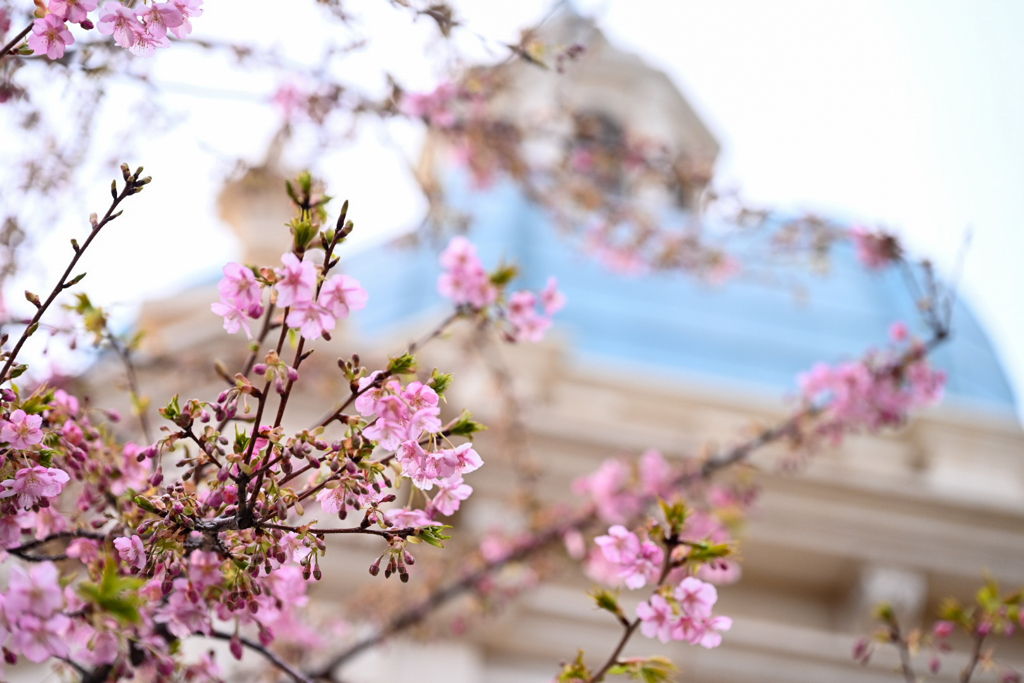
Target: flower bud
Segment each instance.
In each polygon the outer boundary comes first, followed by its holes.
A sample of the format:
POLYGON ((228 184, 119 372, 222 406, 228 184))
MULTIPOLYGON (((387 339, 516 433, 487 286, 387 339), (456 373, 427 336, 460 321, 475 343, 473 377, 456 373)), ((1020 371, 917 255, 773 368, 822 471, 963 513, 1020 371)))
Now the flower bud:
POLYGON ((237 635, 231 638, 230 643, 230 653, 234 656, 236 660, 241 660, 243 651, 241 642, 237 635))

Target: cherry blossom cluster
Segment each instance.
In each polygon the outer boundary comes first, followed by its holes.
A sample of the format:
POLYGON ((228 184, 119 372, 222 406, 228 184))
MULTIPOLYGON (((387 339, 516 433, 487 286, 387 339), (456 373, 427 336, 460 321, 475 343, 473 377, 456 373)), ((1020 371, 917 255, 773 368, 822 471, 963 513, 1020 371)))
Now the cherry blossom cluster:
POLYGON ((850 229, 849 235, 854 244, 857 256, 860 262, 866 267, 873 270, 880 270, 897 262, 902 256, 902 248, 898 240, 892 235, 883 231, 872 231, 862 226, 857 226, 850 229))
POLYGON ((454 83, 447 81, 440 84, 432 91, 428 93, 406 93, 401 102, 401 109, 406 115, 423 119, 428 125, 441 129, 450 129, 456 125, 458 118, 453 108, 460 95, 460 90, 454 83))
POLYGON ((248 320, 261 318, 265 310, 263 302, 263 288, 272 284, 273 292, 271 301, 280 307, 289 310, 284 322, 289 328, 298 330, 304 339, 314 340, 335 329, 338 320, 347 318, 351 311, 364 309, 368 299, 367 293, 353 277, 341 274, 322 279, 319 266, 308 260, 302 260, 293 253, 287 253, 282 256, 282 267, 260 274, 259 280, 253 269, 236 263, 228 263, 223 270, 224 276, 218 286, 221 300, 211 305, 211 310, 224 318, 224 329, 233 334, 243 329, 248 337, 253 338, 248 320))
POLYGON ((853 659, 863 665, 869 664, 877 644, 899 649, 905 677, 922 680, 915 672, 915 658, 928 652, 927 670, 933 675, 939 675, 943 665, 942 658, 955 649, 950 639, 960 632, 973 643, 973 653, 966 666, 959 671, 959 681, 970 681, 977 670, 995 671, 997 680, 1003 683, 1021 683, 1022 675, 1018 669, 1006 662, 995 658, 991 643, 996 637, 1011 638, 1021 633, 1024 626, 1024 610, 1021 606, 1022 589, 1003 594, 994 579, 988 578, 975 595, 975 605, 965 604, 954 598, 946 598, 942 603, 930 632, 922 628, 909 629, 901 623, 893 606, 886 601, 875 606, 874 615, 881 626, 869 637, 862 637, 853 645, 853 659))
POLYGON ((641 632, 648 638, 658 638, 663 644, 672 640, 684 641, 707 648, 718 647, 722 641, 721 633, 730 629, 732 625, 732 619, 726 616, 712 616, 712 609, 718 597, 716 586, 693 577, 686 577, 669 593, 655 593, 649 601, 638 604, 636 612, 641 621, 641 632))
POLYGON ((503 268, 493 273, 487 273, 477 253, 475 245, 463 236, 455 236, 439 257, 443 271, 438 280, 438 292, 459 306, 467 306, 480 313, 493 306, 497 309, 495 313, 506 321, 509 327, 507 334, 510 339, 534 342, 540 342, 552 323, 552 316, 565 306, 565 296, 557 288, 557 280, 553 277, 549 278, 545 287, 539 294, 526 290, 512 292, 504 300, 504 288, 515 272, 503 268))
POLYGON ((799 377, 803 401, 810 406, 823 406, 817 429, 819 434, 837 441, 847 432, 872 431, 903 424, 910 411, 932 405, 941 399, 946 378, 945 373, 931 366, 922 342, 909 338, 905 326, 899 323, 890 330, 894 346, 886 351, 869 353, 866 359, 842 363, 832 366, 821 363, 799 377))
POLYGON ((203 13, 202 0, 169 0, 165 2, 141 3, 133 8, 116 1, 108 1, 97 11, 98 0, 50 0, 45 15, 35 19, 28 40, 29 47, 37 54, 44 54, 51 59, 63 58, 67 46, 74 44, 75 39, 68 27, 69 23, 78 25, 85 30, 97 29, 99 33, 112 36, 117 44, 137 55, 148 56, 158 49, 170 46, 169 34, 181 39, 190 34, 192 30, 190 19, 203 13), (96 15, 90 20, 89 14, 95 11, 96 15))

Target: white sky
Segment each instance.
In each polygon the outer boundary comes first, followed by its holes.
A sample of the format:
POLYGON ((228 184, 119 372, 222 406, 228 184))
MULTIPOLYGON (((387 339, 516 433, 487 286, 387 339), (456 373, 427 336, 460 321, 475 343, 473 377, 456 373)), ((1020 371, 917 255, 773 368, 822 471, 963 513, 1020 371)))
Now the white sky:
MULTIPOLYGON (((1024 4, 1014 2, 866 1, 855 3, 653 0, 576 0, 577 7, 594 13, 609 39, 669 73, 721 142, 718 184, 740 188, 749 199, 772 207, 814 210, 832 216, 886 224, 946 269, 953 263, 968 225, 974 231, 961 286, 967 299, 991 334, 1019 396, 1024 396, 1024 304, 1018 301, 1024 280, 1019 263, 1024 251, 1024 4)), ((142 144, 139 154, 156 180, 106 235, 85 283, 100 301, 132 302, 212 275, 238 248, 215 216, 214 197, 232 155, 258 161, 277 120, 272 108, 252 106, 266 100, 277 86, 264 76, 224 78, 223 67, 176 45, 156 66, 157 81, 176 85, 164 100, 180 114, 178 131, 142 144)), ((327 155, 318 168, 330 181, 332 190, 351 200, 361 238, 373 240, 414 223, 423 205, 409 181, 400 155, 380 150, 380 130, 370 130, 351 148, 327 155)), ((270 0, 214 0, 194 23, 196 35, 280 43, 294 60, 313 61, 318 52, 315 3, 291 3, 286 15, 270 0), (275 34, 269 32, 262 6, 275 15, 275 34)), ((422 44, 433 28, 424 19, 413 27, 383 1, 355 3, 378 45, 371 53, 346 63, 345 77, 377 86, 382 63, 413 88, 427 88, 441 73, 442 48, 433 46, 431 59, 422 57, 422 44)), ((484 37, 513 42, 518 30, 547 13, 548 0, 456 2, 467 27, 484 37)), ((392 130, 410 158, 415 158, 416 130, 392 130)), ((466 46, 478 50, 488 43, 468 36, 466 46)), ((70 220, 57 243, 64 245, 73 224, 70 220)), ((89 200, 103 202, 104 182, 89 200)))

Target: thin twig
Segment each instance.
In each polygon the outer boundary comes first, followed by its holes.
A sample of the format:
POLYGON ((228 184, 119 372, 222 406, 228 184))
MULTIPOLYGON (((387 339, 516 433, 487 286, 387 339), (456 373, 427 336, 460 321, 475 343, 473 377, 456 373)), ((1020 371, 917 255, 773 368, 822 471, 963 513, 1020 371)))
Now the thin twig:
POLYGON ((0 49, 0 59, 12 52, 17 45, 26 37, 33 27, 33 23, 31 23, 17 34, 13 39, 0 49))
POLYGON ((84 242, 81 246, 74 245, 74 255, 66 269, 45 301, 38 306, 35 314, 10 353, 0 373, 0 383, 8 380, 10 371, 19 353, 27 340, 37 330, 39 321, 60 293, 68 288, 67 282, 81 257, 98 234, 108 223, 119 215, 114 213, 118 205, 127 197, 140 191, 145 184, 138 184, 137 175, 129 175, 121 192, 113 197, 112 202, 104 216, 94 227, 84 242))
POLYGON ((240 642, 247 647, 259 653, 272 664, 293 679, 297 683, 314 683, 314 681, 282 659, 275 653, 259 643, 244 637, 238 637, 229 633, 217 631, 212 631, 207 637, 230 641, 236 638, 240 642))

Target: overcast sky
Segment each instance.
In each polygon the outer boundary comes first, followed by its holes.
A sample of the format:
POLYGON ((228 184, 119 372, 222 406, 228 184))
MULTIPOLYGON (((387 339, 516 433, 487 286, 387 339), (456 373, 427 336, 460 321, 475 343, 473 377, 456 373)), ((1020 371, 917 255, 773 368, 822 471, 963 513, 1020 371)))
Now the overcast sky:
MULTIPOLYGON (((836 217, 888 225, 945 268, 953 264, 967 228, 974 230, 961 285, 966 297, 991 335, 1019 396, 1024 395, 1024 305, 1018 300, 1024 284, 1024 131, 1024 2, 863 1, 856 3, 652 0, 575 0, 576 7, 593 14, 610 40, 668 73, 723 145, 716 181, 740 189, 749 199, 772 207, 813 210, 836 217)), ((99 300, 124 302, 171 291, 215 273, 238 249, 213 208, 218 186, 235 155, 258 161, 280 117, 266 102, 278 84, 265 77, 225 77, 227 69, 176 45, 156 65, 156 80, 169 88, 163 101, 176 112, 178 130, 143 142, 138 151, 156 180, 106 237, 106 260, 94 262, 88 284, 99 300), (160 259, 139 258, 155 249, 160 259)), ((419 138, 416 129, 390 130, 403 152, 380 152, 382 131, 371 128, 351 146, 323 158, 319 166, 336 190, 351 198, 363 239, 375 240, 415 223, 424 205, 408 179, 405 157, 414 159, 419 138)), ((375 38, 376 48, 347 64, 343 77, 379 87, 382 64, 413 88, 427 88, 443 75, 438 47, 424 60, 422 47, 433 29, 426 20, 410 27, 386 2, 354 3, 375 38)), ((195 23, 195 35, 280 43, 290 58, 316 60, 316 3, 289 3, 287 15, 270 0, 216 0, 195 23), (267 32, 267 13, 275 13, 274 33, 267 32)), ((551 4, 545 0, 456 2, 469 34, 463 44, 483 56, 500 41, 515 41, 518 29, 544 16, 551 4)), ((66 245, 67 231, 82 228, 71 220, 54 244, 66 245)))

